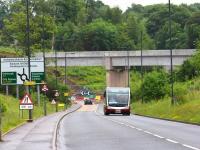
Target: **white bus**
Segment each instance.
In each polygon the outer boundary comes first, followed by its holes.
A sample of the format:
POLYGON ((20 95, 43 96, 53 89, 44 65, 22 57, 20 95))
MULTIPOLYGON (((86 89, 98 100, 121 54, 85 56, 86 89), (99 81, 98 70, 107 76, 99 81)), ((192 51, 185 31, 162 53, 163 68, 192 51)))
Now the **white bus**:
POLYGON ((104 114, 106 115, 113 114, 117 114, 130 115, 130 88, 128 87, 107 87, 105 92, 104 95, 104 114))

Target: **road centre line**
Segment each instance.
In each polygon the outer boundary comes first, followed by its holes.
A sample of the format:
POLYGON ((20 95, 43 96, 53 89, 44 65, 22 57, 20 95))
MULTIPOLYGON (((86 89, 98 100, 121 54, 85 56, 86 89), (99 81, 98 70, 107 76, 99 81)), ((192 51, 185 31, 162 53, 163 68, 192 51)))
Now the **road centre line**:
POLYGON ((146 133, 151 135, 155 135, 154 134, 148 131, 143 131, 146 133))
POLYGON ((173 143, 178 144, 179 142, 169 139, 165 139, 168 141, 173 143))
POLYGON ((165 137, 160 136, 156 134, 153 134, 153 136, 163 139, 165 137))
POLYGON ((136 127, 135 129, 139 131, 142 131, 142 129, 136 127))
POLYGON ((195 150, 200 150, 200 149, 186 144, 182 144, 182 146, 195 150))

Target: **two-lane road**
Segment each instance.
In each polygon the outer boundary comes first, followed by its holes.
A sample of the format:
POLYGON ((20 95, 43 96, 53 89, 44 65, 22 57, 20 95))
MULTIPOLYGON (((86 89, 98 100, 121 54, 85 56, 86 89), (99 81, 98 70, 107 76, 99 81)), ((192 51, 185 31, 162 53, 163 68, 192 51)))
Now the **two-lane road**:
POLYGON ((157 150, 155 149, 164 150, 200 150, 200 127, 198 126, 166 121, 131 115, 132 116, 124 116, 118 115, 104 116, 102 110, 103 110, 102 105, 97 106, 95 105, 91 106, 89 105, 84 107, 78 111, 67 116, 62 120, 59 131, 58 140, 58 150, 126 150, 157 150))

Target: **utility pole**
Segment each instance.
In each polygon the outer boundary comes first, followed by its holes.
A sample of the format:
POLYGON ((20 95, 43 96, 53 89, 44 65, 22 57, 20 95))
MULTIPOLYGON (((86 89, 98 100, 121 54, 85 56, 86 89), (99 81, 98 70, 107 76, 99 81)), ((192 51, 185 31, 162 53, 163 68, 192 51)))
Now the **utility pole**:
POLYGON ((170 66, 171 80, 171 104, 174 105, 175 104, 174 95, 174 86, 173 83, 174 85, 173 74, 173 56, 172 51, 171 38, 172 34, 171 21, 171 4, 170 0, 169 1, 169 35, 170 41, 169 42, 170 56, 170 66))
POLYGON ((130 87, 130 64, 129 59, 130 55, 130 51, 129 50, 127 51, 128 55, 128 87, 130 87))
POLYGON ((0 102, 0 143, 2 140, 2 104, 0 102))
MULTIPOLYGON (((44 81, 46 81, 46 71, 45 64, 46 66, 45 61, 45 48, 44 44, 45 38, 44 23, 44 13, 43 11, 42 18, 42 49, 43 53, 44 65, 44 81)), ((43 4, 43 6, 44 6, 44 5, 43 4)))
POLYGON ((67 69, 67 62, 66 51, 65 53, 65 86, 67 89, 67 71, 66 73, 67 69))
POLYGON ((57 79, 58 81, 57 77, 58 79, 57 73, 58 75, 57 62, 57 51, 55 47, 55 64, 56 72, 55 70, 56 80, 55 79, 56 84, 55 82, 56 89, 57 91, 57 83, 58 85, 57 81, 58 83, 57 79))
MULTIPOLYGON (((67 90, 67 59, 66 55, 67 53, 65 51, 65 87, 67 90)), ((66 95, 65 102, 65 110, 67 107, 67 97, 66 95)), ((66 91, 65 90, 65 92, 66 92, 66 91)))
MULTIPOLYGON (((28 63, 28 71, 29 81, 31 81, 31 71, 30 67, 31 69, 30 58, 31 55, 30 50, 30 34, 29 36, 30 30, 29 15, 29 0, 26 0, 26 17, 27 15, 26 22, 26 43, 27 49, 28 63)), ((28 122, 32 122, 32 110, 29 110, 29 117, 28 122)), ((28 86, 28 91, 30 95, 30 86, 28 86)))
POLYGON ((143 97, 143 90, 144 92, 143 87, 143 33, 141 30, 141 83, 142 87, 141 85, 142 90, 141 88, 142 92, 141 90, 141 94, 142 104, 144 102, 143 97))

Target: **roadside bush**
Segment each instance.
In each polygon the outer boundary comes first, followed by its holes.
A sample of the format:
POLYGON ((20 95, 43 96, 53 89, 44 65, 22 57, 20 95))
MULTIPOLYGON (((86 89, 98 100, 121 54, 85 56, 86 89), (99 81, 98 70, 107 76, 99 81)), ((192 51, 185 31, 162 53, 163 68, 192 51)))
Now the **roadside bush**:
POLYGON ((141 87, 141 89, 143 85, 143 97, 145 102, 147 102, 153 100, 157 100, 162 98, 169 93, 169 87, 167 73, 162 70, 159 71, 154 71, 149 73, 144 76, 144 81, 141 87))
POLYGON ((141 98, 141 87, 140 89, 141 85, 141 74, 138 72, 134 70, 133 72, 132 70, 130 75, 131 77, 130 87, 131 85, 131 100, 132 100, 131 102, 140 100, 141 98))
POLYGON ((182 66, 181 64, 181 66, 177 73, 177 80, 180 81, 185 81, 193 78, 200 75, 200 50, 198 50, 195 55, 194 55, 189 59, 185 61, 184 62, 182 66))
POLYGON ((1 104, 0 102, 0 111, 1 113, 5 113, 7 110, 7 106, 5 104, 1 104))
POLYGON ((180 83, 176 83, 175 85, 174 83, 174 97, 175 99, 178 104, 184 104, 187 100, 185 96, 188 92, 187 85, 185 84, 180 83))

